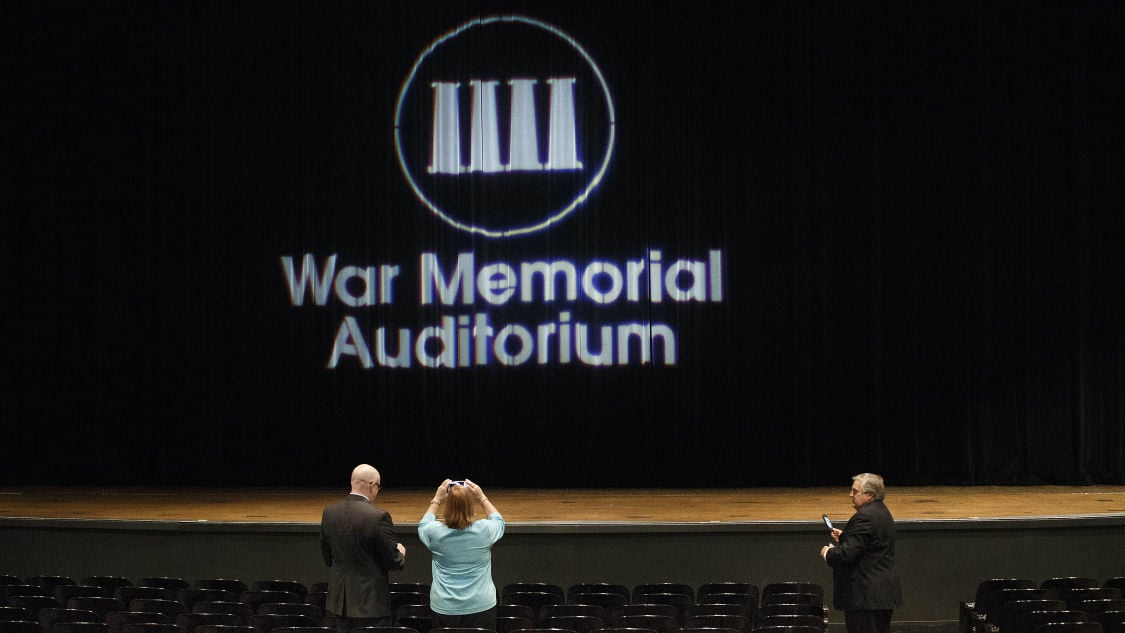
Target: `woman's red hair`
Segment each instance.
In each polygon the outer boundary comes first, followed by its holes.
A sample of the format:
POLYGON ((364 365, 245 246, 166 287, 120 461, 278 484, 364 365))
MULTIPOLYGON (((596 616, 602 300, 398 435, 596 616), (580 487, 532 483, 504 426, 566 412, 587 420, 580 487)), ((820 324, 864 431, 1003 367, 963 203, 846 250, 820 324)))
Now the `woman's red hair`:
POLYGON ((444 522, 447 527, 454 529, 462 529, 469 526, 474 521, 473 508, 473 502, 469 489, 463 486, 452 486, 445 500, 444 522))

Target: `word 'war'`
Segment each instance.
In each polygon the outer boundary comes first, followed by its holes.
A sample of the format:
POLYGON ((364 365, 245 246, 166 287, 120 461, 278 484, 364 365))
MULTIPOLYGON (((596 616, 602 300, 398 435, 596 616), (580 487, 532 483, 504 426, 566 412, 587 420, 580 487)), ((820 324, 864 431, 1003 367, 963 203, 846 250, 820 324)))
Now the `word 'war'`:
POLYGON ((498 364, 504 366, 563 364, 577 363, 593 366, 622 366, 655 363, 665 366, 676 365, 677 345, 675 332, 665 324, 635 323, 593 325, 571 320, 571 313, 560 312, 557 320, 531 326, 510 322, 497 330, 485 313, 442 317, 439 324, 426 327, 415 333, 409 328, 376 327, 370 344, 355 317, 345 315, 338 329, 327 366, 331 370, 347 359, 353 360, 366 370, 378 366, 388 368, 409 368, 415 364, 427 368, 460 368, 498 364))
MULTIPOLYGON (((516 301, 523 303, 575 302, 583 300, 602 305, 624 301, 630 303, 694 302, 719 303, 723 301, 724 267, 723 252, 718 249, 709 250, 705 259, 678 259, 666 262, 660 249, 650 249, 644 257, 618 262, 603 260, 590 261, 583 266, 564 259, 489 263, 478 267, 474 252, 459 253, 453 266, 445 266, 436 253, 420 254, 417 275, 418 300, 421 305, 473 305, 479 302, 494 306, 516 301)), ((395 264, 338 267, 336 254, 329 255, 320 263, 311 252, 301 257, 299 269, 293 256, 281 256, 280 263, 292 306, 304 306, 307 297, 317 306, 326 306, 333 297, 347 307, 364 307, 393 304, 396 296, 396 285, 404 276, 402 266, 395 264)))

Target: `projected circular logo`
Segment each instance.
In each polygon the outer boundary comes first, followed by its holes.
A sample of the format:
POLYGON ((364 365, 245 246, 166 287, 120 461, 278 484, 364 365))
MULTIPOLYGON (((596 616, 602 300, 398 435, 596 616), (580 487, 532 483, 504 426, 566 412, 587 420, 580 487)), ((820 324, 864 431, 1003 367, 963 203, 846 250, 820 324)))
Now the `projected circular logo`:
POLYGON ((608 87, 596 63, 574 39, 553 26, 526 16, 503 16, 472 20, 439 37, 417 58, 399 94, 395 116, 395 142, 400 167, 418 199, 439 218, 459 230, 490 237, 507 237, 535 233, 562 221, 581 207, 598 187, 610 163, 614 145, 614 108, 608 87))

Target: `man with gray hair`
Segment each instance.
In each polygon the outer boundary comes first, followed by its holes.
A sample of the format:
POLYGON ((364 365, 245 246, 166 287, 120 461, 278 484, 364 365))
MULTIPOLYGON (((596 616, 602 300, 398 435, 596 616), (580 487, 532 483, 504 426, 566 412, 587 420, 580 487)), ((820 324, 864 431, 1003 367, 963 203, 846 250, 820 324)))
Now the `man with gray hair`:
POLYGON ((821 549, 821 556, 833 570, 833 607, 844 612, 847 633, 889 633, 894 608, 902 604, 901 584, 894 567, 895 547, 895 527, 893 517, 884 504, 884 485, 882 476, 870 473, 862 473, 853 477, 853 484, 849 496, 856 511, 843 529, 832 529, 832 538, 836 542, 821 549))
POLYGON ((389 571, 403 569, 405 562, 405 547, 397 542, 393 523, 389 513, 371 504, 381 489, 381 476, 375 468, 361 463, 352 471, 350 495, 324 509, 322 517, 320 543, 324 562, 331 568, 326 606, 326 612, 335 617, 337 630, 342 633, 361 626, 390 626, 392 617, 389 593, 389 571))

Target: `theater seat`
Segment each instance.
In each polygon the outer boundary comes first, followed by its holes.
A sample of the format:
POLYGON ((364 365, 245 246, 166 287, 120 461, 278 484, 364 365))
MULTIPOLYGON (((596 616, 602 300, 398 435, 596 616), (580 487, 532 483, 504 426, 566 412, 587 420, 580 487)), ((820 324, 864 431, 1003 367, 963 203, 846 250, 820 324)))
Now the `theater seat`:
MULTIPOLYGON (((547 618, 569 616, 589 616, 598 618, 607 622, 610 618, 609 613, 602 607, 595 605, 571 604, 555 604, 543 606, 539 614, 539 618, 540 622, 544 622, 547 618)), ((569 627, 559 627, 562 628, 571 628, 569 627)))
POLYGON ((390 602, 390 606, 392 610, 405 605, 429 605, 430 601, 429 594, 417 592, 396 592, 389 594, 390 602))
POLYGON ((210 578, 208 579, 202 579, 197 581, 194 586, 199 589, 216 589, 225 591, 236 596, 251 588, 242 580, 233 578, 210 578))
POLYGON ((312 622, 312 626, 319 626, 323 618, 323 613, 319 607, 304 603, 264 603, 258 607, 258 614, 281 615, 300 615, 308 617, 312 622))
POLYGON ((717 628, 734 629, 742 633, 749 633, 752 627, 752 623, 749 617, 737 615, 698 615, 687 619, 683 623, 683 627, 696 629, 705 628, 717 628))
POLYGON ((1020 614, 1015 620, 1013 633, 1030 633, 1040 625, 1051 622, 1081 622, 1086 621, 1086 613, 1079 611, 1064 610, 1060 611, 1032 611, 1020 614))
POLYGON ((111 597, 99 596, 77 596, 68 599, 65 606, 69 609, 77 609, 93 611, 97 613, 104 619, 108 613, 116 611, 125 611, 125 606, 121 601, 111 597))
POLYGON ((172 577, 143 577, 137 583, 138 586, 147 587, 159 587, 167 589, 172 592, 174 597, 179 590, 190 588, 190 584, 184 579, 172 577))
POLYGON ((613 609, 610 613, 610 620, 611 622, 623 616, 644 615, 679 618, 679 609, 676 605, 648 603, 632 603, 613 609))
POLYGON ((376 626, 372 627, 358 627, 351 629, 349 633, 422 633, 416 629, 409 627, 395 626, 379 627, 376 626))
POLYGON ((272 633, 336 633, 336 629, 333 627, 321 626, 298 626, 294 627, 280 627, 273 629, 272 633))
POLYGON ((805 581, 785 581, 779 582, 769 583, 762 588, 761 595, 761 599, 764 600, 766 596, 779 593, 802 594, 815 594, 823 597, 824 593, 823 586, 818 583, 805 581))
POLYGON ((122 629, 125 624, 138 623, 169 624, 173 624, 172 619, 162 613, 148 612, 115 611, 106 614, 105 619, 109 633, 122 633, 122 629))
POLYGON ((1113 611, 1125 611, 1125 600, 1121 599, 1094 599, 1090 600, 1081 600, 1076 602, 1070 606, 1070 610, 1079 610, 1085 612, 1090 620, 1096 620, 1103 613, 1113 611))
POLYGON ((1033 630, 1032 633, 1104 633, 1102 625, 1099 622, 1088 621, 1084 622, 1053 622, 1040 625, 1033 630))
POLYGON ((512 593, 548 593, 556 595, 565 600, 565 593, 561 586, 552 583, 542 582, 513 582, 504 586, 501 592, 502 597, 512 593))
POLYGON ((1030 579, 1020 578, 991 578, 979 582, 976 590, 974 602, 967 606, 982 614, 985 605, 990 597, 993 593, 1002 589, 1032 589, 1037 588, 1036 583, 1030 579))
POLYGON ((43 609, 48 608, 65 608, 53 596, 35 595, 20 595, 7 597, 7 606, 25 608, 37 614, 43 609))
POLYGON ((65 605, 71 597, 86 597, 90 596, 101 597, 111 597, 111 593, 102 587, 85 585, 58 585, 53 590, 53 594, 60 603, 65 605))
POLYGON ((1105 611, 1097 616, 1096 621, 1102 624, 1103 628, 1108 632, 1112 629, 1120 629, 1125 622, 1125 610, 1112 610, 1105 611))
POLYGON ((132 585, 115 588, 112 596, 127 604, 135 599, 155 599, 170 600, 174 599, 174 593, 169 589, 161 587, 153 587, 135 586, 132 585))
POLYGON ((690 602, 694 603, 695 597, 695 592, 693 587, 684 583, 666 582, 656 582, 652 583, 643 583, 634 586, 632 594, 632 602, 639 602, 646 601, 641 598, 647 594, 679 594, 687 596, 690 602))
POLYGON ((256 629, 248 625, 231 625, 209 624, 202 624, 195 628, 195 633, 257 633, 256 629))
POLYGON ((1122 593, 1120 589, 1115 587, 1101 587, 1097 588, 1081 588, 1069 590, 1067 598, 1061 598, 1069 604, 1075 604, 1083 600, 1114 599, 1112 600, 1122 599, 1122 593))
POLYGON ((232 601, 204 601, 196 602, 192 607, 192 612, 197 613, 223 613, 237 616, 241 620, 240 624, 247 624, 250 616, 254 613, 252 608, 248 605, 244 603, 232 601))
POLYGON ((109 626, 104 622, 57 622, 51 625, 51 633, 105 633, 109 630, 109 626))
POLYGON ((1106 587, 1115 587, 1121 590, 1125 594, 1125 576, 1118 576, 1106 580, 1101 586, 1106 587))
POLYGON ((757 604, 756 597, 748 593, 720 593, 717 592, 700 595, 696 600, 696 604, 733 604, 747 606, 753 606, 757 604))
POLYGON ((772 604, 808 604, 818 606, 823 606, 823 595, 810 592, 785 592, 783 593, 771 593, 763 596, 761 602, 761 606, 772 604))
POLYGON ((614 618, 610 624, 615 628, 632 628, 649 629, 661 633, 670 633, 674 631, 679 627, 679 623, 677 619, 671 616, 649 615, 623 615, 614 618))
MULTIPOLYGON (((397 616, 396 622, 399 627, 412 629, 418 633, 429 633, 432 626, 432 615, 404 615, 402 616, 397 616)), ((363 633, 373 633, 368 630, 363 633)))
POLYGON ((177 625, 170 623, 152 623, 143 622, 139 623, 123 623, 120 633, 182 633, 177 625))
POLYGON ((238 601, 238 597, 229 591, 220 589, 189 588, 177 590, 176 599, 183 604, 188 612, 191 612, 197 602, 234 602, 238 601))
POLYGON ((55 622, 50 629, 50 633, 106 633, 109 627, 103 622, 55 622))
POLYGON ((524 617, 502 616, 497 616, 496 621, 496 633, 512 633, 512 631, 535 628, 536 624, 533 620, 524 617))
POLYGON ((823 633, 825 629, 812 625, 795 625, 791 626, 781 625, 770 625, 760 627, 755 629, 753 633, 823 633))
POLYGON ((570 586, 566 591, 568 602, 574 602, 569 598, 573 595, 589 593, 600 594, 615 594, 623 596, 627 599, 631 596, 630 590, 625 585, 609 583, 578 583, 570 586))
POLYGON ((43 587, 48 590, 48 595, 52 595, 54 588, 60 585, 74 585, 75 583, 70 577, 61 575, 40 575, 38 576, 31 576, 26 579, 27 584, 38 585, 43 587))
POLYGON ((1008 602, 1019 600, 1040 600, 1051 599, 1053 595, 1052 590, 1037 588, 1032 589, 1012 588, 1005 588, 991 593, 984 606, 983 612, 988 623, 998 623, 1003 606, 1008 602))
POLYGON ((26 584, 19 584, 17 585, 0 585, 0 598, 6 599, 10 597, 25 596, 42 596, 53 597, 52 592, 42 586, 26 584))
POLYGON ((180 601, 155 598, 134 598, 128 602, 128 610, 133 611, 158 612, 168 616, 174 620, 179 614, 187 612, 185 606, 180 601))
POLYGON ((664 604, 676 607, 676 618, 686 608, 694 604, 694 600, 690 594, 682 593, 660 592, 653 592, 651 593, 641 593, 634 599, 634 603, 659 604, 664 604))
POLYGON ((1066 604, 1060 600, 1015 600, 1005 603, 1001 609, 997 620, 989 623, 995 624, 1005 633, 1013 633, 1017 620, 1022 614, 1034 611, 1066 611, 1066 604))
POLYGON ((53 607, 50 607, 39 610, 38 617, 27 618, 32 621, 38 621, 49 631, 55 622, 104 622, 104 618, 96 612, 88 610, 72 609, 53 607))
POLYGON ((814 627, 820 631, 826 630, 827 625, 822 617, 811 615, 791 615, 784 614, 780 615, 773 615, 764 617, 759 620, 758 628, 765 628, 781 626, 786 627, 807 626, 814 627))
POLYGON ((275 580, 262 580, 254 582, 251 589, 258 591, 279 591, 288 592, 297 596, 302 603, 305 597, 308 593, 308 589, 303 583, 293 580, 273 579, 275 580))
POLYGON ((538 623, 539 612, 545 605, 561 604, 565 601, 561 594, 542 592, 522 592, 516 591, 504 594, 503 601, 506 604, 515 604, 524 605, 530 607, 535 614, 534 618, 538 623))
POLYGON ((90 576, 82 579, 80 584, 90 586, 97 586, 108 590, 106 595, 113 595, 113 593, 118 587, 132 586, 133 584, 129 579, 119 576, 106 576, 90 576))
POLYGON ((316 622, 310 617, 306 615, 294 614, 268 614, 258 613, 251 616, 247 623, 260 633, 269 633, 276 628, 285 627, 302 627, 315 626, 316 622))
POLYGON ((697 591, 697 602, 703 602, 703 597, 712 594, 744 594, 752 597, 752 601, 755 605, 760 595, 760 591, 758 587, 751 583, 726 581, 728 582, 712 582, 701 585, 697 591))
POLYGON ((568 604, 596 605, 611 612, 614 608, 628 604, 630 599, 627 594, 623 595, 619 593, 609 592, 579 592, 568 594, 568 604))
POLYGON ((827 610, 825 607, 811 604, 772 604, 768 605, 762 605, 757 612, 757 618, 759 619, 770 616, 783 615, 800 615, 815 616, 825 621, 827 617, 827 610))
POLYGON ((200 626, 207 625, 245 626, 245 623, 242 619, 235 615, 222 613, 199 613, 187 612, 177 616, 175 622, 181 629, 185 633, 193 633, 200 626))
POLYGON ((588 633, 606 627, 607 623, 605 619, 601 617, 589 615, 559 615, 540 619, 540 626, 546 628, 553 628, 573 631, 576 633, 588 633))
POLYGON ((285 591, 261 590, 249 590, 239 594, 238 601, 248 605, 257 613, 260 606, 269 603, 303 603, 303 599, 293 593, 285 591))
POLYGON ((685 609, 682 614, 682 619, 685 621, 695 616, 714 615, 738 615, 753 619, 755 613, 751 607, 737 604, 696 604, 685 609))
POLYGON ((1095 588, 1100 586, 1099 582, 1094 578, 1082 577, 1053 577, 1043 580, 1040 584, 1040 588, 1052 590, 1065 590, 1081 588, 1095 588))
POLYGON ((506 604, 499 604, 497 607, 497 617, 518 617, 528 619, 534 622, 539 615, 531 607, 526 605, 506 604))
POLYGON ((496 633, 492 629, 473 627, 443 627, 439 628, 432 628, 430 633, 496 633))
POLYGON ((0 621, 35 621, 36 619, 30 609, 19 607, 0 606, 0 621))

